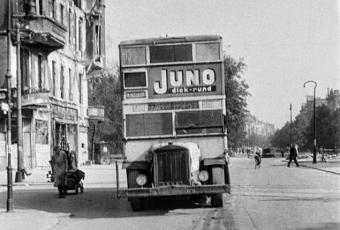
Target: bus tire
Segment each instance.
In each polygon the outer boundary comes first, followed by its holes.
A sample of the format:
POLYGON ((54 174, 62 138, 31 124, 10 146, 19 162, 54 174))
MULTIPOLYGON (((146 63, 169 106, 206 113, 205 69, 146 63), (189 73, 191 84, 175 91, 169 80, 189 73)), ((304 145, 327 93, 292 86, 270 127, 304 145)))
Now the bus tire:
POLYGON ((133 197, 129 198, 130 205, 133 211, 139 211, 143 210, 144 206, 144 202, 143 198, 136 197, 133 197))
MULTIPOLYGON (((224 169, 225 184, 230 186, 230 175, 229 170, 228 163, 226 163, 224 169)), ((229 191, 227 193, 231 194, 230 193, 230 188, 229 186, 229 191)))
MULTIPOLYGON (((215 184, 225 184, 224 169, 224 167, 222 166, 216 166, 212 167, 212 183, 215 184)), ((223 207, 223 193, 219 193, 217 194, 212 194, 211 199, 211 205, 214 207, 223 207)))

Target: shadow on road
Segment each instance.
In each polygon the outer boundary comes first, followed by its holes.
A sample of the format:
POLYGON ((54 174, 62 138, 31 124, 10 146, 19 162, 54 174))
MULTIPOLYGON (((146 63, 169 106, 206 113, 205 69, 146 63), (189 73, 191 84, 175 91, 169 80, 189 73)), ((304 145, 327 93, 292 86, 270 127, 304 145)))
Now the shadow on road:
MULTIPOLYGON (((105 188, 87 188, 83 194, 68 194, 65 198, 59 200, 56 189, 46 189, 24 190, 20 190, 14 191, 14 209, 26 209, 43 211, 56 214, 65 213, 69 214, 73 218, 85 218, 89 219, 94 218, 115 218, 141 216, 150 216, 165 215, 175 209, 180 209, 199 208, 200 206, 188 201, 161 200, 155 200, 152 202, 148 202, 145 211, 133 212, 130 207, 129 202, 124 198, 118 199, 113 189, 105 188)), ((3 191, 0 195, 0 209, 6 209, 6 205, 7 193, 3 191)), ((172 212, 171 215, 185 215, 185 212, 172 212)))

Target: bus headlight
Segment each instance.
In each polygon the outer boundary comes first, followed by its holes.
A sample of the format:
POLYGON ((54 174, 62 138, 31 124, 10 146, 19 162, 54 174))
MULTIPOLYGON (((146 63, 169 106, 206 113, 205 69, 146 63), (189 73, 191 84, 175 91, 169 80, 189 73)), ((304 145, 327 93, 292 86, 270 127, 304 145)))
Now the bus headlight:
POLYGON ((200 181, 205 182, 209 179, 209 175, 207 171, 205 170, 201 170, 203 171, 200 171, 198 176, 200 181))
POLYGON ((136 183, 140 186, 144 186, 147 182, 147 178, 146 175, 142 174, 139 174, 136 179, 136 183))

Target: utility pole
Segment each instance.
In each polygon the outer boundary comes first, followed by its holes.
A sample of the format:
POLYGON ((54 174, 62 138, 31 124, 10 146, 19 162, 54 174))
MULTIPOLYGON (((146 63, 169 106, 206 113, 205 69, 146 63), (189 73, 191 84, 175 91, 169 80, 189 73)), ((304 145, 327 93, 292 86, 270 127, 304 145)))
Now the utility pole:
POLYGON ((5 77, 6 75, 7 83, 7 89, 8 105, 9 107, 8 111, 7 126, 7 139, 6 137, 7 143, 6 142, 7 158, 8 162, 7 169, 7 206, 7 212, 9 212, 13 211, 13 183, 12 176, 11 153, 11 146, 12 142, 11 135, 11 112, 12 108, 11 103, 12 105, 11 99, 12 101, 11 92, 11 77, 12 79, 11 70, 11 49, 10 51, 11 43, 11 1, 7 0, 7 17, 8 15, 7 22, 7 71, 5 77))
POLYGON ((17 169, 15 181, 18 182, 22 182, 24 178, 23 169, 23 143, 22 122, 22 114, 21 93, 21 79, 20 52, 21 48, 20 31, 20 25, 18 22, 16 25, 16 32, 17 54, 17 139, 18 137, 17 144, 17 169))

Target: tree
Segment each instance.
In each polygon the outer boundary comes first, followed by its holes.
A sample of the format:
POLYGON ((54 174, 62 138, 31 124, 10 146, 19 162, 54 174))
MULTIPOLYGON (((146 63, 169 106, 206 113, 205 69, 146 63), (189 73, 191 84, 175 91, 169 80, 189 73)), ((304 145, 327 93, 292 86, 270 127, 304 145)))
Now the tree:
POLYGON ((309 132, 308 128, 313 114, 309 107, 303 105, 300 111, 300 112, 296 117, 292 125, 292 142, 298 144, 299 148, 299 149, 303 150, 308 148, 309 145, 308 140, 308 132, 309 132))
POLYGON ((282 149, 286 147, 289 143, 290 135, 290 123, 288 122, 286 122, 284 126, 280 129, 275 132, 271 139, 271 144, 272 146, 277 147, 282 149))
MULTIPOLYGON (((103 122, 91 121, 89 123, 89 142, 105 141, 110 143, 110 149, 115 152, 110 152, 113 154, 121 154, 123 150, 122 131, 122 126, 123 122, 122 118, 121 95, 121 89, 119 77, 119 74, 112 71, 105 70, 100 72, 97 76, 89 79, 89 105, 103 105, 105 108, 105 119, 103 122)), ((89 143, 90 148, 92 152, 92 143, 89 143)))
POLYGON ((245 120, 247 111, 246 109, 247 105, 246 98, 250 95, 247 91, 249 87, 248 85, 242 77, 242 75, 246 68, 246 64, 244 63, 243 59, 236 60, 230 56, 224 56, 225 81, 226 103, 226 124, 227 128, 229 145, 232 147, 236 147, 241 146, 245 138, 245 120))
MULTIPOLYGON (((340 119, 340 108, 334 111, 330 110, 327 105, 317 106, 315 111, 316 115, 316 134, 317 148, 324 147, 322 148, 333 149, 338 148, 340 143, 339 139, 340 127, 339 123, 340 119)), ((312 150, 314 145, 314 127, 313 108, 307 105, 303 105, 299 113, 296 117, 292 125, 292 143, 298 144, 301 150, 312 150)), ((275 133, 271 141, 272 145, 276 147, 283 147, 284 145, 289 143, 289 133, 290 125, 288 121, 282 128, 275 133)))
MULTIPOLYGON (((316 133, 317 147, 321 147, 329 149, 333 149, 336 147, 335 145, 337 141, 338 136, 337 138, 336 127, 337 117, 335 116, 336 112, 332 113, 332 111, 325 105, 323 105, 316 108, 316 133)), ((309 130, 308 135, 308 142, 310 147, 314 146, 313 145, 314 136, 313 131, 314 122, 314 118, 312 118, 309 125, 308 130, 309 130)))

